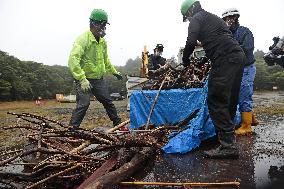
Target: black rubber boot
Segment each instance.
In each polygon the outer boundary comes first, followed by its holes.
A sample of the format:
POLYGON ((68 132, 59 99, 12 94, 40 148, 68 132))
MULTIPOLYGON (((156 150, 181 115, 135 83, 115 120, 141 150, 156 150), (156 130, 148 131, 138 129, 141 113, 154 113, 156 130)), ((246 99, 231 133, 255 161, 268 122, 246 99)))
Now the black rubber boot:
POLYGON ((239 151, 236 145, 234 132, 229 132, 223 133, 225 132, 219 132, 218 135, 220 143, 221 143, 217 148, 207 151, 204 152, 204 156, 207 158, 218 159, 238 159, 239 157, 239 151))

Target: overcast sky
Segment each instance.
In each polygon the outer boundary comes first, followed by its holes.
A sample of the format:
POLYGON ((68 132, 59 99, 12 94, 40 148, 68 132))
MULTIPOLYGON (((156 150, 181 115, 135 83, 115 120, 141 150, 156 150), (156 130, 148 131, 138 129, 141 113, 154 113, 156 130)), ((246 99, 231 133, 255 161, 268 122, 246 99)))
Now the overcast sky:
MULTIPOLYGON (((89 15, 94 8, 99 8, 103 9, 108 13, 110 25, 107 28, 107 33, 106 38, 108 42, 110 58, 113 64, 118 66, 125 65, 126 61, 130 58, 134 59, 142 53, 145 44, 151 54, 156 43, 161 43, 165 46, 163 55, 165 58, 176 57, 179 48, 184 46, 186 40, 188 23, 183 23, 180 11, 180 6, 183 0, 0 0, 0 21, 1 25, 0 34, 0 50, 4 51, 22 60, 29 60, 49 65, 67 65, 69 55, 74 39, 89 28, 89 15)), ((241 25, 247 26, 253 32, 255 39, 255 50, 259 49, 267 51, 272 42, 273 36, 280 36, 284 35, 284 0, 278 0, 263 1, 255 0, 201 0, 200 2, 204 9, 219 16, 225 9, 233 7, 238 8, 241 14, 240 19, 241 25)))

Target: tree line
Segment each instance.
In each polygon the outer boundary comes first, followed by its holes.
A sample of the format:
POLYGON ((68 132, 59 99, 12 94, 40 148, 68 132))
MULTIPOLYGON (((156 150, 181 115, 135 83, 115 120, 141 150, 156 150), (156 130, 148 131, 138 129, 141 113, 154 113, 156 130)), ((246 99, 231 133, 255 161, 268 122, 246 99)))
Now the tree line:
MULTIPOLYGON (((67 66, 60 66, 58 65, 50 66, 31 61, 22 61, 13 56, 10 56, 7 52, 0 51, 0 101, 27 100, 33 100, 39 97, 46 99, 50 99, 55 98, 55 94, 61 93, 66 94, 75 94, 73 83, 73 78, 67 66)), ((277 86, 280 89, 284 90, 284 69, 279 66, 268 67, 263 60, 262 57, 264 53, 261 51, 256 51, 255 54, 257 60, 256 63, 257 71, 254 86, 256 90, 271 90, 273 86, 277 86)), ((142 60, 139 56, 134 59, 129 59, 124 66, 115 67, 124 75, 133 75, 138 76, 140 72, 140 67, 142 60)), ((123 81, 118 81, 113 75, 108 75, 104 77, 108 83, 110 92, 118 92, 125 96, 126 92, 126 88, 125 84, 127 80, 125 76, 123 81)))

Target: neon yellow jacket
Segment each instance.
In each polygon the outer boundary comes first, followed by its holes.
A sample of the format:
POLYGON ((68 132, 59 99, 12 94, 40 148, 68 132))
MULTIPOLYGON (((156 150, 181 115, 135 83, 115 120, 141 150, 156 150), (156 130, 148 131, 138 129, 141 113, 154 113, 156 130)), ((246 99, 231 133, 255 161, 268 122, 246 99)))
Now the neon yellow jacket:
POLYGON ((107 43, 104 38, 100 38, 99 43, 96 40, 91 31, 87 31, 78 37, 75 42, 71 51, 68 63, 69 68, 73 76, 77 80, 81 80, 85 78, 96 79, 101 79, 105 73, 115 74, 117 72, 115 68, 111 63, 108 56, 107 49, 107 43))

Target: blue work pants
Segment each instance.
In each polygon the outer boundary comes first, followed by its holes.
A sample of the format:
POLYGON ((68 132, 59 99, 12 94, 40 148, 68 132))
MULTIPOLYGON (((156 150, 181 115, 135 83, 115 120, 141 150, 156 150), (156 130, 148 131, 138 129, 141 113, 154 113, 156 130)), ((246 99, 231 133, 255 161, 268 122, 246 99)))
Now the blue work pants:
POLYGON ((251 112, 253 107, 253 98, 252 100, 253 92, 253 88, 254 80, 256 72, 256 68, 255 64, 251 64, 251 65, 245 67, 244 70, 241 84, 239 98, 239 106, 240 112, 251 112))

